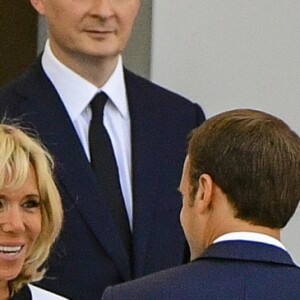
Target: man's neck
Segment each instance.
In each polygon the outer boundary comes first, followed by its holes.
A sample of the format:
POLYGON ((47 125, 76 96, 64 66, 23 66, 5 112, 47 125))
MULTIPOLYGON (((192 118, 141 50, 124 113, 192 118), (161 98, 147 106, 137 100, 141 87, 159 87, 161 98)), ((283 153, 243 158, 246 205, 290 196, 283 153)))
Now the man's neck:
POLYGON ((110 77, 117 65, 118 61, 118 56, 106 57, 89 56, 85 55, 81 55, 77 53, 69 53, 66 55, 62 51, 58 51, 55 47, 51 47, 52 52, 59 61, 67 67, 94 85, 98 87, 102 87, 110 77))
POLYGON ((223 235, 230 233, 237 232, 249 232, 263 234, 274 238, 280 241, 280 229, 276 228, 270 228, 265 226, 255 225, 243 220, 234 217, 230 219, 227 219, 222 223, 211 224, 211 226, 207 226, 207 230, 204 235, 204 248, 207 248, 211 244, 218 238, 223 235))

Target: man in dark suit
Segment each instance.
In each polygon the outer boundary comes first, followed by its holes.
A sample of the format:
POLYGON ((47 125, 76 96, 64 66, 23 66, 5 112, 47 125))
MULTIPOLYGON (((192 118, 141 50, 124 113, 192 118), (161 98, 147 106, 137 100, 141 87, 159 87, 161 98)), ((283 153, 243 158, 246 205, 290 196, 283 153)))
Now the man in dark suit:
MULTIPOLYGON (((128 40, 140 4, 140 0, 101 0, 77 1, 63 0, 30 0, 33 7, 47 18, 49 37, 42 55, 21 77, 0 91, 0 115, 19 120, 23 126, 32 127, 55 158, 57 179, 63 199, 65 221, 62 233, 49 262, 49 271, 40 285, 74 300, 99 299, 105 287, 146 275, 150 273, 184 263, 187 255, 186 243, 178 218, 181 202, 177 190, 186 148, 186 134, 205 120, 201 107, 136 75, 123 68, 121 54, 128 40), (95 174, 90 163, 91 159, 89 137, 89 126, 91 119, 90 103, 93 97, 103 91, 108 97, 104 110, 104 124, 109 134, 118 168, 119 184, 122 190, 128 225, 130 229, 130 248, 126 248, 121 236, 121 230, 114 218, 107 189, 95 174), (170 253, 165 249, 173 249, 170 253)), ((98 154, 105 159, 106 153, 98 154)))
MULTIPOLYGON (((295 264, 280 240, 280 229, 285 226, 297 208, 300 197, 300 138, 282 121, 271 115, 258 111, 245 109, 229 111, 213 117, 192 132, 179 190, 182 194, 183 201, 180 219, 191 250, 191 262, 187 264, 159 272, 130 282, 107 288, 103 295, 103 300, 116 299, 239 299, 300 299, 300 268, 295 264)), ((164 249, 168 253, 172 253, 173 249, 164 249)))

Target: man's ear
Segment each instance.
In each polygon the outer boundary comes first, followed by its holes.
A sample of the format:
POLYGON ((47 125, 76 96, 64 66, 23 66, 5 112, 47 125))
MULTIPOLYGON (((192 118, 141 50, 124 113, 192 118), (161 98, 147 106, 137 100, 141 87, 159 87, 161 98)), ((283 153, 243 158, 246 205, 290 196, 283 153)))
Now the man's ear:
POLYGON ((45 5, 44 0, 30 0, 31 4, 33 7, 39 14, 44 15, 45 13, 45 5))
POLYGON ((211 206, 212 201, 213 189, 213 181, 210 175, 204 173, 200 176, 199 181, 198 192, 197 190, 195 201, 195 205, 197 205, 197 210, 202 214, 209 210, 211 206))

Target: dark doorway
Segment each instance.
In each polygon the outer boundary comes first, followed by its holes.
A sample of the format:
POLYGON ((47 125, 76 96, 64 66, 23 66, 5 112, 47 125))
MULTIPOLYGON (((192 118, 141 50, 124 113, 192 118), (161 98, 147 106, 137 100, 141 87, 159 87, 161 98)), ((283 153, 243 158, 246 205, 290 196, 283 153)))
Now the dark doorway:
POLYGON ((38 21, 37 14, 31 6, 29 1, 25 0, 0 0, 0 86, 15 78, 24 71, 36 56, 37 42, 37 23, 38 21))

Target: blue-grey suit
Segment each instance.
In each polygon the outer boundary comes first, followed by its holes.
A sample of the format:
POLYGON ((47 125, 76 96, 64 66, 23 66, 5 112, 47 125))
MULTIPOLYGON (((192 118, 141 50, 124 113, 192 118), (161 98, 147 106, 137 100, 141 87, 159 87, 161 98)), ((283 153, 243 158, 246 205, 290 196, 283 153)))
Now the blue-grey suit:
POLYGON ((75 300, 100 299, 104 288, 110 285, 133 279, 163 269, 178 265, 184 261, 186 252, 186 244, 179 220, 181 200, 176 190, 179 184, 183 162, 186 154, 186 139, 189 132, 204 121, 203 111, 197 104, 193 104, 182 97, 166 90, 125 70, 125 78, 131 121, 132 155, 133 209, 133 261, 131 266, 103 194, 66 110, 56 90, 45 74, 39 59, 23 75, 11 84, 0 90, 0 113, 8 118, 19 118, 22 124, 35 130, 55 158, 57 179, 63 200, 65 220, 62 233, 49 262, 48 279, 42 281, 41 286, 75 300))
MULTIPOLYGON (((213 300, 218 299, 227 300, 247 299, 256 300, 260 299, 277 300, 281 299, 296 300, 300 300, 300 268, 296 266, 287 252, 275 246, 255 242, 241 241, 227 241, 217 243, 210 246, 200 258, 190 263, 154 274, 123 284, 107 288, 102 299, 107 300, 117 299, 122 300, 136 299, 151 300, 157 299, 162 300, 193 300, 206 299, 213 300)), ((169 253, 172 251, 165 250, 169 253)))

